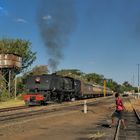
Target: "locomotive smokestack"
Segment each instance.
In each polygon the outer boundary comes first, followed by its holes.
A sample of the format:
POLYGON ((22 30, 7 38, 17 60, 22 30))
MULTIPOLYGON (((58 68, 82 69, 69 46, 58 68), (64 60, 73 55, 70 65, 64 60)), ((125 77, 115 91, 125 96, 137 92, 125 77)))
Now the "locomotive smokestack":
POLYGON ((52 70, 52 72, 56 71, 57 68, 60 62, 63 58, 62 48, 67 46, 68 38, 68 37, 73 30, 75 26, 75 17, 74 0, 68 0, 70 1, 62 0, 41 0, 41 5, 39 11, 38 17, 37 17, 39 29, 40 31, 41 37, 47 49, 47 53, 49 56, 48 63, 52 70))

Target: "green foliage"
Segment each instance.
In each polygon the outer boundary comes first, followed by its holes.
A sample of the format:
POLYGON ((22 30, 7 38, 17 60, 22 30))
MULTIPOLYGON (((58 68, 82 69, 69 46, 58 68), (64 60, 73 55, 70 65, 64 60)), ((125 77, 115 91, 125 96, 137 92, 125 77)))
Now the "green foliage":
POLYGON ((23 81, 21 82, 17 82, 17 95, 22 94, 24 91, 24 86, 23 81))
POLYGON ((48 71, 48 66, 46 65, 38 65, 40 66, 35 66, 32 70, 27 73, 27 75, 37 75, 48 74, 49 70, 48 71))
POLYGON ((77 69, 70 69, 64 70, 65 69, 55 72, 59 75, 65 76, 69 76, 74 78, 81 79, 84 74, 84 73, 77 69))
POLYGON ((26 79, 27 76, 36 75, 48 74, 49 70, 48 71, 48 66, 46 65, 40 65, 38 66, 33 67, 33 68, 29 71, 25 73, 24 74, 22 78, 23 79, 21 80, 26 79))
POLYGON ((2 91, 2 93, 0 95, 0 101, 8 101, 6 100, 10 99, 9 94, 7 90, 6 90, 2 91))
POLYGON ((88 73, 90 74, 85 74, 84 79, 85 77, 86 81, 91 82, 95 84, 98 84, 103 85, 104 76, 102 75, 101 75, 94 73, 88 73))
POLYGON ((120 91, 118 91, 119 89, 119 85, 115 82, 112 80, 107 80, 107 87, 108 87, 112 90, 118 92, 120 91))
POLYGON ((136 89, 131 85, 131 84, 126 81, 122 84, 122 87, 123 91, 131 91, 136 89))
POLYGON ((32 69, 32 73, 33 75, 37 75, 48 74, 49 70, 48 71, 48 66, 46 65, 39 65, 41 66, 36 66, 32 69))
MULTIPOLYGON (((0 42, 0 54, 13 54, 18 56, 22 58, 22 64, 21 71, 17 71, 16 74, 22 71, 27 68, 35 61, 36 57, 36 53, 31 51, 31 43, 28 41, 20 39, 1 39, 0 42)), ((0 100, 7 100, 5 99, 9 98, 8 92, 5 90, 2 89, 7 89, 7 83, 6 83, 2 80, 0 80, 0 84, 2 85, 0 88, 2 91, 2 92, 0 96, 0 100)), ((21 89, 18 92, 18 93, 22 92, 23 86, 21 83, 18 83, 18 89, 21 89)), ((5 75, 5 79, 8 79, 8 75, 5 75)), ((14 95, 13 92, 12 95, 14 95)))
POLYGON ((28 41, 20 39, 1 39, 0 42, 0 54, 14 54, 20 56, 22 59, 22 71, 25 67, 26 68, 29 66, 35 61, 36 57, 36 53, 31 51, 31 43, 28 41))
POLYGON ((21 92, 23 93, 18 94, 16 98, 16 99, 21 100, 23 100, 23 95, 27 93, 21 92))

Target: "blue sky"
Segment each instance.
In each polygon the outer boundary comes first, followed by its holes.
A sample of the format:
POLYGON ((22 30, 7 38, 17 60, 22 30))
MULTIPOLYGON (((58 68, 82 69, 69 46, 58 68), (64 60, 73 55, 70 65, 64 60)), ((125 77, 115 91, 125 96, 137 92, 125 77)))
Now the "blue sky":
MULTIPOLYGON (((63 21, 62 24, 67 20, 66 23, 68 22, 73 25, 64 25, 66 38, 63 33, 61 38, 57 38, 62 40, 63 36, 66 41, 61 49, 61 53, 64 57, 59 60, 59 64, 57 67, 58 70, 63 69, 78 69, 86 73, 94 72, 99 74, 103 74, 106 78, 110 78, 120 83, 126 81, 137 84, 137 64, 140 63, 140 1, 138 0, 74 0, 73 3, 73 7, 68 3, 73 0, 45 0, 47 1, 45 2, 42 0, 0 0, 0 38, 20 38, 32 41, 32 50, 37 52, 37 61, 32 65, 47 65, 50 54, 43 41, 40 32, 40 28, 38 25, 38 16, 41 10, 40 18, 43 20, 48 20, 49 22, 53 22, 53 12, 59 14, 59 10, 64 9, 67 15, 63 21), (72 12, 73 13, 67 13, 67 9, 72 12), (58 3, 56 6, 55 2, 57 1, 58 3), (74 18, 70 18, 72 14, 74 18), (64 5, 60 2, 64 2, 65 1, 64 5), (41 9, 43 4, 43 10, 41 9), (72 30, 66 30, 70 28, 72 30), (58 7, 61 5, 60 9, 58 7), (44 12, 48 12, 47 14, 44 12)), ((64 14, 60 14, 61 17, 64 14)), ((62 30, 63 24, 61 28, 62 30)))

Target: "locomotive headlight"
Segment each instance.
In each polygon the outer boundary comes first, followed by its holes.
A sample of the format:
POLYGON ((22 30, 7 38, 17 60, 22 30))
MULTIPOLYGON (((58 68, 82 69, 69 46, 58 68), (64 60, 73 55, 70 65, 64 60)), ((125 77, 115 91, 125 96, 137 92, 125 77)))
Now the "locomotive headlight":
POLYGON ((36 77, 35 81, 36 83, 40 83, 40 79, 41 81, 40 77, 36 77))

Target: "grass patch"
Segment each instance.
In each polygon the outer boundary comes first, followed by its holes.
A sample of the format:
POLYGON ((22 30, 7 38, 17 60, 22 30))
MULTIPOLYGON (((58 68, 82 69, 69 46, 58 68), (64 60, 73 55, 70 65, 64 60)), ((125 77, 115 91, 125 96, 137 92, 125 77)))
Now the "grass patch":
POLYGON ((126 110, 126 111, 131 112, 133 111, 132 104, 131 106, 130 102, 126 102, 125 101, 124 106, 126 110))
POLYGON ((105 133, 103 132, 98 132, 100 131, 96 132, 95 134, 89 134, 88 137, 90 140, 93 140, 101 138, 105 136, 105 133))
POLYGON ((0 102, 0 108, 12 107, 16 106, 20 106, 24 105, 24 101, 23 100, 15 99, 11 99, 9 100, 4 102, 0 102))
POLYGON ((133 104, 136 105, 140 105, 140 99, 135 99, 134 101, 133 99, 133 104))
POLYGON ((131 104, 130 102, 126 102, 125 101, 124 106, 126 110, 126 111, 130 112, 134 111, 133 110, 132 106, 134 105, 135 106, 140 106, 140 99, 131 99, 131 104))

